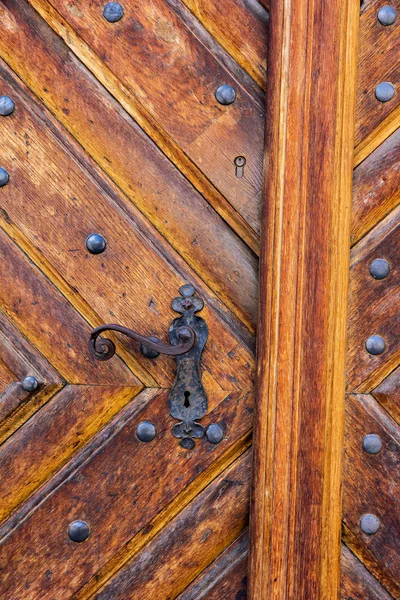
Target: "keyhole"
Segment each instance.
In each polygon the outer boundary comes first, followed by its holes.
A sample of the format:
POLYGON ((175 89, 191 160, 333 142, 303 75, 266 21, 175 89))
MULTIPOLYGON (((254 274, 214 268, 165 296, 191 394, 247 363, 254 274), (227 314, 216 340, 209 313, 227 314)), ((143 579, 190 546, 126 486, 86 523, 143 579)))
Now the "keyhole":
POLYGON ((189 399, 190 395, 190 391, 185 391, 184 394, 185 398, 184 403, 184 407, 188 408, 190 407, 190 403, 189 399))
POLYGON ((234 160, 234 164, 236 168, 235 172, 236 176, 236 177, 241 178, 244 176, 244 167, 246 163, 246 161, 245 157, 241 156, 237 156, 234 160))

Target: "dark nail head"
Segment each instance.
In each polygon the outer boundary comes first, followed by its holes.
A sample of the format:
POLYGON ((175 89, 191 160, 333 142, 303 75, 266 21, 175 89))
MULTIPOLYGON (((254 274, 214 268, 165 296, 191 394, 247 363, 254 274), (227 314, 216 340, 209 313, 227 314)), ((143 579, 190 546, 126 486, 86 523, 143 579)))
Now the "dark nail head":
POLYGON ((381 336, 377 335, 372 335, 366 342, 366 348, 369 353, 373 355, 378 355, 383 353, 386 347, 386 346, 385 342, 381 336))
POLYGON ((227 84, 223 84, 217 88, 216 93, 215 91, 215 96, 218 102, 223 105, 230 105, 235 101, 236 97, 236 93, 233 87, 227 84))
POLYGON ((208 441, 213 444, 217 444, 222 441, 223 437, 223 431, 221 427, 216 424, 212 424, 207 427, 206 432, 206 436, 208 441))
POLYGON ((78 520, 71 523, 68 530, 68 534, 71 540, 78 543, 85 541, 89 535, 89 526, 83 521, 78 520))
POLYGON ((38 380, 33 376, 28 376, 26 377, 25 377, 22 383, 23 389, 30 392, 36 390, 38 387, 38 380))
POLYGON ((146 421, 142 421, 138 426, 136 430, 136 434, 139 440, 143 442, 150 442, 155 438, 156 434, 156 428, 152 422, 146 421))
POLYGON ((374 434, 369 434, 364 437, 363 442, 363 448, 366 453, 373 455, 373 454, 377 454, 381 451, 382 447, 382 443, 381 439, 378 435, 374 434))
POLYGON ((377 18, 380 23, 385 26, 387 26, 391 25, 395 22, 397 15, 396 10, 391 6, 386 5, 380 8, 377 13, 377 18))
MULTIPOLYGON (((159 352, 150 348, 144 344, 140 344, 140 350, 144 357, 151 359, 156 358, 161 354, 159 352)), ((161 341, 157 338, 149 336, 149 339, 155 342, 159 342, 161 341)))
POLYGON ((9 181, 9 175, 8 173, 4 168, 0 167, 0 187, 5 186, 9 181))
POLYGON ((86 240, 86 247, 89 252, 93 254, 100 254, 105 250, 106 246, 106 241, 104 237, 97 233, 95 233, 88 236, 86 240))
POLYGON ((110 2, 105 5, 103 12, 103 17, 109 22, 113 23, 119 21, 122 17, 124 13, 123 7, 120 3, 116 2, 110 2))
POLYGON ((378 85, 375 90, 375 95, 377 99, 381 102, 387 102, 391 100, 394 96, 395 92, 395 89, 393 85, 389 82, 383 82, 379 84, 378 85))
POLYGON ((378 280, 382 280, 388 276, 390 272, 390 266, 388 262, 384 259, 376 259, 371 263, 370 268, 370 273, 372 277, 378 280))
POLYGON ((14 111, 15 107, 15 104, 13 100, 8 96, 0 96, 0 115, 3 116, 7 116, 11 115, 14 111))
POLYGON ((368 535, 372 535, 376 533, 380 528, 380 524, 379 519, 375 515, 371 514, 366 514, 361 517, 360 522, 360 527, 363 532, 368 535))

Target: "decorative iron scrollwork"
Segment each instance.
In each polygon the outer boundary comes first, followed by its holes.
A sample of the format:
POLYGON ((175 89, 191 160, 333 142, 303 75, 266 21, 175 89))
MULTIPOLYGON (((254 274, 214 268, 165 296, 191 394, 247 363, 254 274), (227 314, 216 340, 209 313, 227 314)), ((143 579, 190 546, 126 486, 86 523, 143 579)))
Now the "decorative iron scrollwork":
POLYGON ((112 324, 105 324, 93 330, 89 340, 89 350, 92 356, 99 360, 108 360, 115 354, 115 345, 110 339, 99 337, 104 331, 111 330, 123 334, 140 343, 142 352, 147 357, 155 358, 159 353, 175 356, 177 367, 175 381, 171 390, 168 402, 171 416, 179 421, 172 429, 173 435, 180 440, 180 444, 183 448, 190 449, 195 447, 195 439, 203 437, 205 432, 210 443, 217 443, 223 439, 223 432, 219 425, 212 425, 212 436, 198 421, 206 414, 208 407, 207 395, 202 383, 200 366, 201 356, 208 337, 208 328, 204 319, 196 315, 204 306, 203 300, 196 295, 193 285, 182 285, 179 291, 181 295, 172 300, 172 309, 182 315, 173 321, 169 329, 170 344, 163 343, 154 338, 143 336, 123 326, 112 324))

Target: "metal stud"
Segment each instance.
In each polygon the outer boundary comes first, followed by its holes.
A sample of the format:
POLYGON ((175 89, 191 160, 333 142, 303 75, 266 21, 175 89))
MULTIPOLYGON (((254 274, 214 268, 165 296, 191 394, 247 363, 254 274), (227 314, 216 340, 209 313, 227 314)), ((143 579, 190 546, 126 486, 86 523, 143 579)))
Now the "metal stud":
POLYGON ((179 443, 182 448, 187 449, 192 449, 195 447, 195 443, 193 439, 189 437, 185 437, 181 439, 179 443))
POLYGON ((360 527, 363 532, 368 535, 372 535, 376 533, 380 528, 380 524, 379 519, 375 515, 371 514, 366 514, 361 517, 360 522, 360 527))
POLYGON ((8 183, 9 179, 9 175, 7 171, 4 168, 0 167, 0 187, 4 186, 8 183))
POLYGON ((227 84, 223 84, 217 88, 216 93, 215 91, 215 96, 218 102, 223 105, 230 105, 235 101, 236 97, 236 93, 233 87, 227 84))
POLYGON ((86 247, 89 252, 93 254, 100 254, 105 250, 106 246, 106 241, 104 237, 100 234, 94 233, 89 236, 86 240, 86 247))
POLYGON ((377 14, 377 18, 380 23, 385 26, 387 26, 391 25, 395 22, 397 15, 396 10, 391 6, 387 5, 380 8, 377 14))
POLYGON ((71 540, 78 543, 85 541, 89 535, 89 526, 83 521, 78 520, 71 523, 68 530, 68 534, 71 540))
POLYGON ((29 391, 29 392, 33 391, 37 389, 39 384, 37 379, 33 376, 26 376, 22 382, 22 386, 25 391, 29 391))
POLYGON ((386 348, 386 346, 385 342, 381 336, 377 335, 372 335, 366 342, 366 348, 369 353, 373 355, 378 355, 382 353, 383 353, 386 348))
POLYGON ((119 21, 122 17, 124 13, 123 7, 120 3, 116 2, 110 2, 105 5, 103 12, 103 17, 109 22, 113 23, 119 21))
POLYGON ((377 99, 381 102, 387 102, 391 100, 394 96, 395 92, 395 89, 393 85, 389 82, 383 82, 379 84, 378 85, 375 90, 375 95, 377 99))
MULTIPOLYGON (((156 358, 161 354, 159 352, 150 348, 143 344, 140 345, 140 350, 144 357, 151 359, 156 358)), ((157 338, 149 336, 148 340, 149 339, 155 342, 159 342, 161 341, 157 338)))
POLYGON ((0 115, 3 116, 8 116, 13 113, 13 112, 15 108, 15 104, 13 100, 10 97, 6 96, 0 96, 0 115))
POLYGON ((139 440, 143 442, 150 442, 155 438, 156 434, 156 427, 151 422, 147 421, 142 421, 138 426, 136 430, 136 434, 139 440))
POLYGON ((219 425, 215 424, 210 424, 206 430, 206 436, 208 441, 213 444, 217 444, 222 441, 224 434, 222 429, 219 425))
POLYGON ((389 275, 390 271, 390 266, 388 262, 384 259, 375 259, 370 266, 370 273, 374 279, 380 280, 385 279, 389 275))
POLYGON ((369 434, 364 437, 363 442, 363 448, 365 452, 372 455, 377 454, 381 451, 382 447, 382 443, 381 439, 378 435, 374 434, 369 434))

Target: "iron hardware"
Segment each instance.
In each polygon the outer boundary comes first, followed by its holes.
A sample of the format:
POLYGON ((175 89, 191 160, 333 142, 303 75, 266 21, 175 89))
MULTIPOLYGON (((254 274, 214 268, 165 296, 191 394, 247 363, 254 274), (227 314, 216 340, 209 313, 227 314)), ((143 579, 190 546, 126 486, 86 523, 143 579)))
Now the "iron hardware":
POLYGON ((14 111, 15 107, 15 104, 13 100, 8 96, 0 96, 0 115, 3 116, 7 116, 11 115, 14 111))
POLYGON ((385 342, 381 336, 377 335, 374 335, 367 339, 367 340, 365 345, 368 352, 373 355, 377 355, 381 354, 385 351, 386 347, 386 346, 385 342))
POLYGON ((233 87, 227 84, 223 84, 217 88, 215 93, 215 97, 220 104, 225 105, 230 105, 235 101, 236 97, 236 93, 233 87))
MULTIPOLYGON (((196 315, 204 306, 203 300, 195 295, 195 288, 191 285, 183 285, 179 290, 181 295, 172 300, 172 307, 175 312, 180 313, 180 317, 174 319, 169 329, 170 344, 161 343, 157 338, 144 336, 123 326, 112 324, 106 324, 93 329, 89 341, 89 350, 92 356, 99 360, 108 360, 115 354, 115 344, 109 339, 99 336, 104 332, 109 330, 121 333, 141 344, 142 353, 149 358, 155 358, 160 354, 175 356, 177 365, 175 381, 171 390, 168 403, 171 416, 179 421, 172 429, 173 435, 180 440, 180 444, 183 448, 190 449, 195 446, 195 439, 200 438, 205 435, 210 443, 217 444, 223 439, 223 430, 219 425, 213 424, 209 426, 207 430, 198 422, 207 412, 208 404, 206 393, 202 384, 200 366, 201 355, 208 337, 208 328, 204 319, 196 315)), ((149 427, 143 425, 144 438, 148 437, 144 430, 149 427)), ((138 438, 144 441, 151 441, 142 439, 139 431, 137 431, 138 438)))
POLYGON ((387 5, 382 7, 378 10, 377 15, 378 20, 382 25, 387 26, 391 25, 395 22, 397 15, 396 10, 391 6, 387 5))
POLYGON ((0 187, 6 186, 5 185, 8 183, 9 179, 9 175, 5 168, 0 167, 0 187))
POLYGON ((373 261, 370 266, 370 273, 374 279, 380 280, 385 279, 389 275, 390 271, 390 264, 384 259, 380 259, 378 258, 373 261))
POLYGON ((123 17, 124 11, 122 5, 117 2, 113 1, 107 3, 104 8, 103 13, 104 18, 110 23, 114 23, 118 21, 123 17))
POLYGON ((387 102, 389 101, 394 97, 395 93, 395 89, 393 85, 389 82, 383 82, 378 84, 375 90, 375 95, 377 99, 381 102, 387 102))
POLYGON ((89 534, 89 526, 84 521, 78 520, 71 523, 68 530, 68 534, 71 540, 77 543, 83 542, 88 538, 89 534))
POLYGON ((234 160, 234 164, 236 168, 235 173, 237 178, 242 178, 244 175, 244 167, 246 163, 246 158, 242 156, 237 156, 234 160))
POLYGON ((373 535, 379 530, 380 526, 380 521, 375 515, 371 514, 366 514, 361 517, 360 522, 360 527, 363 532, 368 535, 373 535))
POLYGON ((382 440, 378 435, 374 434, 369 434, 364 437, 363 442, 363 448, 365 452, 372 455, 377 454, 381 451, 382 447, 382 440))
POLYGON ((26 376, 22 382, 22 386, 25 391, 27 391, 31 392, 37 389, 39 384, 38 380, 33 376, 26 376))
POLYGON ((97 233, 95 233, 88 236, 86 240, 86 247, 88 251, 92 254, 99 254, 103 252, 106 248, 107 243, 104 237, 97 233))

